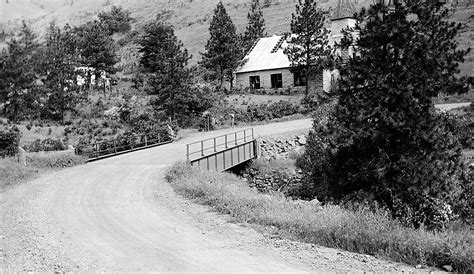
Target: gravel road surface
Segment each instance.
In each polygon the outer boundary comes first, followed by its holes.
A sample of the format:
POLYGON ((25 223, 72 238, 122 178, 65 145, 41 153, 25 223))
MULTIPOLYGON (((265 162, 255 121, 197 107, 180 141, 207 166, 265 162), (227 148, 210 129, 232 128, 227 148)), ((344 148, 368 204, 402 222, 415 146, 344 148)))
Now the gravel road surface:
MULTIPOLYGON (((43 175, 37 179, 0 194, 0 271, 78 271, 105 270, 109 271, 248 272, 305 272, 318 270, 359 271, 414 271, 407 266, 366 256, 284 239, 265 228, 235 223, 230 217, 212 212, 207 207, 193 203, 175 194, 163 177, 167 169, 174 162, 185 158, 185 144, 190 142, 234 131, 230 129, 190 136, 168 145, 130 153, 43 175)), ((307 119, 253 127, 257 135, 279 134, 295 130, 309 129, 311 121, 307 119)))

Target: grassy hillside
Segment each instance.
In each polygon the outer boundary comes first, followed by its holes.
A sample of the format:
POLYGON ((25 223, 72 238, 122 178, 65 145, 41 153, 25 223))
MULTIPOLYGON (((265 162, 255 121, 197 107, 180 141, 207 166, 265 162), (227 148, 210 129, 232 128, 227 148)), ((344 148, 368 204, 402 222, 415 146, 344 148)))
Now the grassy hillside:
MULTIPOLYGON (((99 11, 110 9, 112 5, 120 6, 131 11, 132 15, 136 20, 133 24, 137 27, 154 18, 159 13, 165 10, 170 11, 171 15, 169 22, 175 26, 177 35, 183 42, 193 56, 192 63, 196 63, 200 58, 199 52, 204 51, 204 46, 208 36, 208 28, 213 9, 219 0, 92 0, 0 0, 0 33, 3 29, 7 33, 13 32, 17 29, 21 19, 28 19, 38 33, 43 33, 49 22, 55 19, 59 26, 67 23, 78 25, 96 17, 99 11)), ((289 31, 289 23, 297 0, 264 0, 260 2, 269 4, 263 9, 268 34, 271 35, 289 31)), ((454 19, 467 25, 459 39, 462 47, 472 47, 471 42, 474 38, 474 0, 451 0, 459 4, 454 19)), ((239 31, 243 31, 247 22, 246 16, 250 6, 250 0, 222 0, 239 31)), ((474 53, 471 53, 463 67, 463 72, 471 75, 474 68, 474 53)), ((320 0, 321 6, 328 9, 334 9, 338 0, 320 0)), ((373 0, 355 0, 356 7, 368 6, 373 0)))

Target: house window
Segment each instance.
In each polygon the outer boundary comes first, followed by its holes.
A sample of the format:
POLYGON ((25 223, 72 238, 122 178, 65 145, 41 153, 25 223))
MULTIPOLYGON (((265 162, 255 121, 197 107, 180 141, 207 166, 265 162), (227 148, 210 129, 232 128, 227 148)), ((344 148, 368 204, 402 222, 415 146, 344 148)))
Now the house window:
POLYGON ((250 76, 249 79, 250 83, 250 87, 254 89, 260 89, 260 76, 250 76))
POLYGON ((281 73, 279 74, 271 74, 271 87, 274 88, 282 88, 283 86, 282 78, 282 74, 281 73))
POLYGON ((306 79, 305 74, 300 71, 295 71, 293 75, 294 75, 294 86, 306 86, 306 79))

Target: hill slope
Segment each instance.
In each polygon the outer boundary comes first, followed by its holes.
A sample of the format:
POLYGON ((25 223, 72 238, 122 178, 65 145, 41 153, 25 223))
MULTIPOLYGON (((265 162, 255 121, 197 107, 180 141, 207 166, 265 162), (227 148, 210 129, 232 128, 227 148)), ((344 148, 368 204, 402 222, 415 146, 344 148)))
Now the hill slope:
MULTIPOLYGON (((199 52, 203 51, 208 35, 209 22, 214 8, 219 0, 98 0, 0 0, 0 31, 13 32, 18 29, 21 19, 29 20, 36 32, 43 33, 50 21, 55 20, 59 26, 67 23, 78 25, 95 18, 100 11, 109 9, 113 5, 120 6, 131 11, 132 16, 136 19, 134 23, 135 27, 139 26, 152 19, 159 13, 166 10, 171 13, 170 23, 176 27, 176 33, 193 56, 192 63, 196 63, 200 58, 199 52)), ((269 3, 263 10, 268 34, 271 35, 289 31, 289 26, 291 15, 295 8, 296 0, 268 0, 260 2, 269 3)), ((451 0, 459 5, 454 16, 454 20, 465 23, 466 27, 459 37, 459 42, 463 48, 472 46, 471 42, 474 38, 474 0, 451 0)), ((244 31, 247 21, 247 13, 250 7, 250 0, 222 0, 239 32, 244 31)), ((462 66, 465 74, 472 74, 474 66, 474 52, 467 59, 467 63, 462 66)), ((332 9, 336 6, 338 0, 321 0, 319 2, 323 8, 332 9)), ((368 6, 373 0, 355 0, 356 7, 368 6)))

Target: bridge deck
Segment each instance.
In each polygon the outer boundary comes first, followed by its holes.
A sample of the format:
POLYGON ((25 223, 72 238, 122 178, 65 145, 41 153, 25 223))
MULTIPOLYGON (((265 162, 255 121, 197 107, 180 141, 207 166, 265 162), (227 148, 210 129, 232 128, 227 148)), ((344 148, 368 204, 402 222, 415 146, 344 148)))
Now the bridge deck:
POLYGON ((187 157, 191 164, 208 170, 217 171, 224 171, 238 165, 257 157, 257 144, 254 135, 253 129, 248 129, 246 130, 240 131, 192 143, 187 145, 187 157))

